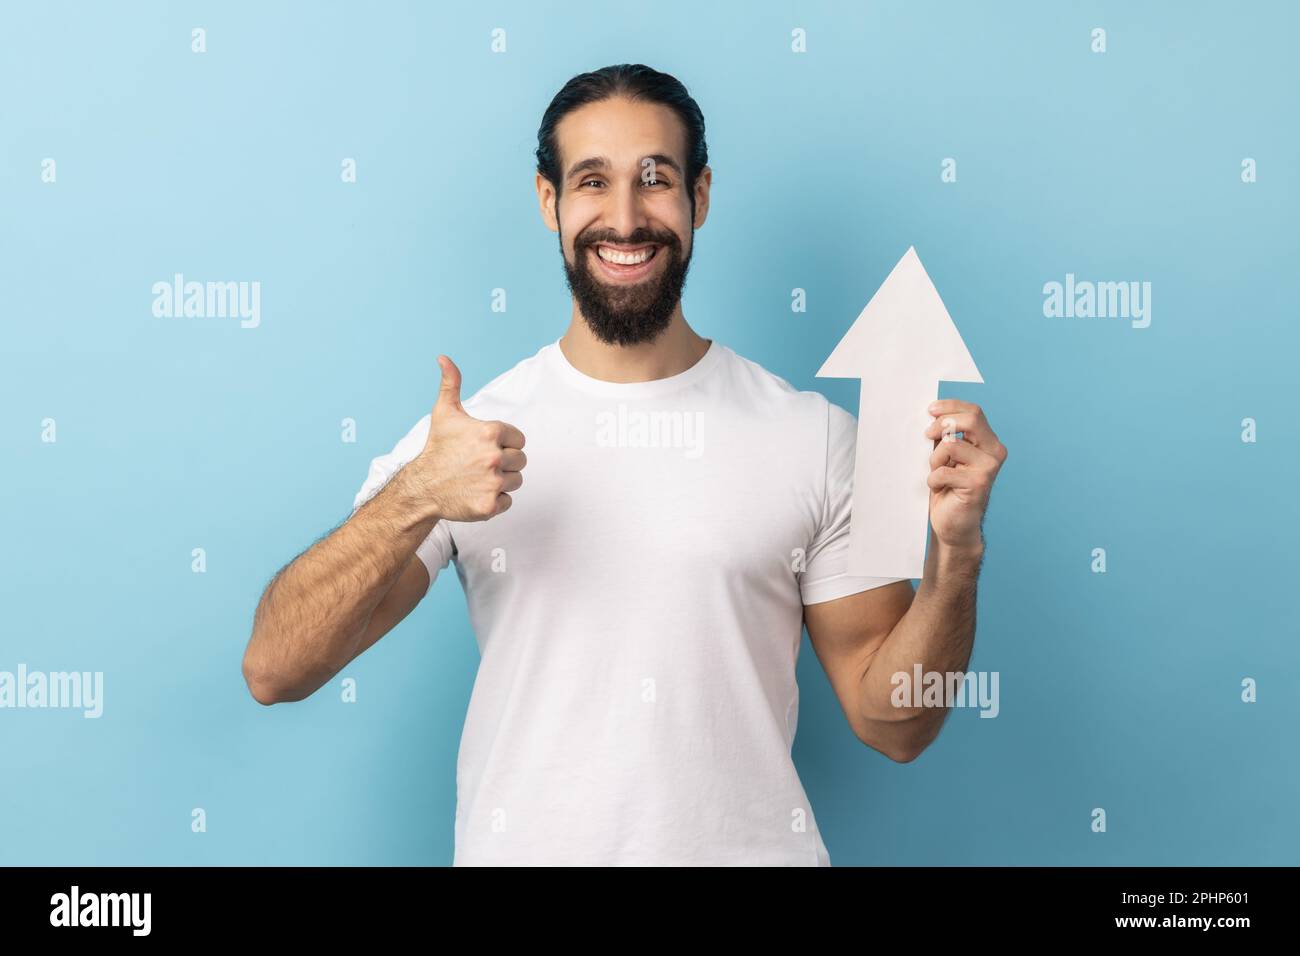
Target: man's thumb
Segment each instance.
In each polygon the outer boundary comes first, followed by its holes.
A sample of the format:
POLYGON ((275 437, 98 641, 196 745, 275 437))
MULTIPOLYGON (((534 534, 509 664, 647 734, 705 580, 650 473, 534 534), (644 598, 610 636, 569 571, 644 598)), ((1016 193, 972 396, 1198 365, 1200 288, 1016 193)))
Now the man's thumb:
POLYGON ((440 355, 437 360, 441 370, 441 384, 435 408, 464 412, 460 397, 461 381, 461 373, 453 361, 447 355, 440 355))

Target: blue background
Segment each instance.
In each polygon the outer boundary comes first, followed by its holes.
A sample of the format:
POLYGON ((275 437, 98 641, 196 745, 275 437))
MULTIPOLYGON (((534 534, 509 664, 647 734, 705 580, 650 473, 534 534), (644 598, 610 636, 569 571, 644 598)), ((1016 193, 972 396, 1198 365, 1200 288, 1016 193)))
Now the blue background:
POLYGON ((305 702, 261 708, 239 672, 256 601, 273 572, 346 517, 372 457, 389 450, 435 399, 440 351, 464 370, 466 395, 563 332, 570 312, 556 241, 537 214, 531 153, 543 108, 570 75, 615 62, 644 62, 680 77, 705 112, 715 188, 683 302, 691 325, 793 382, 857 411, 857 384, 813 375, 900 255, 915 244, 987 384, 944 384, 941 394, 979 402, 1011 453, 991 500, 973 669, 1001 673, 999 717, 955 710, 939 740, 913 764, 895 765, 854 738, 806 641, 799 661, 802 707, 795 757, 834 864, 1300 864, 1295 528, 1297 310, 1297 13, 1290 3, 892 3, 438 4, 6 4, 0 24, 0 271, 5 301, 0 399, 5 509, 0 669, 104 671, 105 713, 96 721, 69 710, 0 710, 0 862, 33 864, 445 864, 451 862, 456 750, 478 656, 458 581, 445 574, 409 619, 342 673, 358 680, 358 703, 341 704, 337 679, 305 702), (262 323, 153 317, 151 285, 178 272, 192 279, 261 281, 262 323), (1152 282, 1152 322, 1044 318, 1042 285, 1066 276, 1152 282), (791 28, 808 30, 808 53, 790 52, 791 28), (340 182, 342 158, 357 158, 358 183, 340 182), (190 52, 193 26, 207 28, 207 53, 190 52), (1259 681, 1258 703, 1240 701, 1243 677, 1259 681), (43 418, 58 420, 57 444, 39 441, 43 418), (958 182, 939 182, 944 157, 958 160, 958 182), (790 312, 794 287, 808 290, 808 313, 790 312), (1242 158, 1257 159, 1258 183, 1241 182, 1242 158), (1090 51, 1092 28, 1107 29, 1107 53, 1090 51), (191 573, 193 547, 207 549, 207 573, 191 573), (1106 808, 1108 832, 1090 831, 1092 808, 1106 808), (339 440, 344 417, 358 421, 356 444, 339 440), (1258 421, 1258 443, 1241 442, 1244 417, 1258 421), (508 290, 508 313, 489 310, 496 287, 508 290), (191 833, 192 808, 207 811, 207 833, 191 833), (507 30, 507 53, 490 52, 494 27, 507 30), (45 157, 57 160, 57 184, 40 182, 45 157), (1095 547, 1107 549, 1108 573, 1091 572, 1095 547))

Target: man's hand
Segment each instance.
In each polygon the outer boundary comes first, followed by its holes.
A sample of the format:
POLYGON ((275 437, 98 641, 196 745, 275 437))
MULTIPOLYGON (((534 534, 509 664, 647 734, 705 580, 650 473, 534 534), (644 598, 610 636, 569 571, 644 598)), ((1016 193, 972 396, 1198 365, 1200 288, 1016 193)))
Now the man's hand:
POLYGON ((432 409, 426 445, 406 469, 419 494, 428 498, 440 518, 458 521, 479 521, 491 518, 507 510, 512 504, 511 493, 522 485, 522 470, 526 463, 523 434, 514 426, 498 421, 483 421, 471 417, 462 406, 460 396, 461 374, 452 360, 444 355, 438 358, 442 374, 439 396, 432 409))
POLYGON ((958 551, 983 549, 981 526, 994 480, 1007 457, 1007 451, 990 427, 978 405, 953 399, 935 401, 927 410, 936 417, 924 433, 936 442, 930 460, 931 471, 927 479, 930 490, 929 515, 934 534, 939 543, 958 551))

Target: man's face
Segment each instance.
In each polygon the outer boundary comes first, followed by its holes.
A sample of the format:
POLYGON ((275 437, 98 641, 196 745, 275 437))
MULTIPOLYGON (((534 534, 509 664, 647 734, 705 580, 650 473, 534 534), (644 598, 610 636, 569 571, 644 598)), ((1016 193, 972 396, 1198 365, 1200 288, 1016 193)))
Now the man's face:
POLYGON ((544 215, 558 232, 568 285, 586 322, 599 339, 609 344, 630 345, 651 341, 669 325, 680 299, 691 257, 694 229, 705 220, 710 172, 706 169, 697 180, 695 218, 685 183, 685 130, 674 112, 663 106, 618 98, 588 104, 572 112, 557 125, 556 138, 561 162, 562 190, 557 201, 549 183, 538 175, 538 188, 544 215))

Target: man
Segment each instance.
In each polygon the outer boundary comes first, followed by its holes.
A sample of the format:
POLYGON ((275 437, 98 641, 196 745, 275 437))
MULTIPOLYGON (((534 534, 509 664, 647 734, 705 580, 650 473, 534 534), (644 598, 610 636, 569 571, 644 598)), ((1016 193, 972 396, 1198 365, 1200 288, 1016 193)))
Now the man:
POLYGON ((932 409, 931 541, 919 591, 907 579, 851 577, 845 571, 854 465, 855 419, 814 392, 803 392, 688 326, 680 302, 696 230, 707 218, 711 178, 700 109, 677 80, 643 66, 620 65, 575 77, 553 100, 539 130, 537 190, 543 221, 558 235, 574 306, 566 333, 462 402, 460 371, 443 355, 437 403, 390 452, 375 459, 348 520, 281 571, 261 599, 243 666, 251 692, 262 703, 299 700, 313 692, 407 616, 442 569, 455 561, 482 654, 458 755, 454 864, 831 865, 790 754, 799 711, 795 667, 803 624, 857 738, 896 761, 911 761, 938 734, 946 709, 892 706, 892 674, 964 670, 972 647, 983 512, 1005 452, 976 405, 946 400, 932 409))

